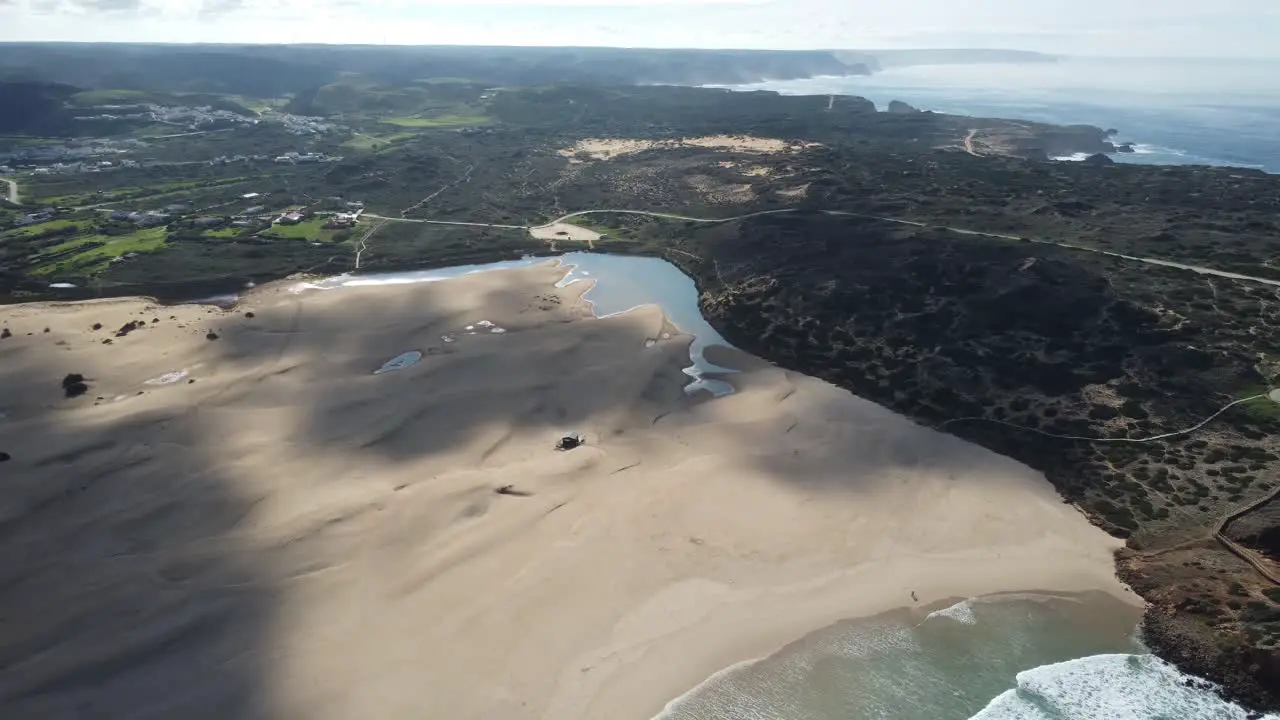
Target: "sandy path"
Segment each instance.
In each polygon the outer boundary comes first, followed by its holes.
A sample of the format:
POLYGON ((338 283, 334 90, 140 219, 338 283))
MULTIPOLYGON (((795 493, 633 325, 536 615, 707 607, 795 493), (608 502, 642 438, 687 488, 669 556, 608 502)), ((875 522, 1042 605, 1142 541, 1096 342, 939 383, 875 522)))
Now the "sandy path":
POLYGON ((729 351, 714 361, 739 367, 737 395, 711 401, 683 396, 688 337, 645 344, 671 328, 653 307, 602 320, 584 318, 581 283, 553 290, 559 271, 543 266, 420 285, 354 288, 297 295, 266 287, 233 314, 201 307, 156 308, 140 301, 0 307, 0 322, 14 333, 0 345, 0 449, 13 457, 0 465, 0 717, 377 718, 644 719, 724 665, 766 653, 834 621, 909 604, 1007 590, 1124 590, 1114 578, 1111 554, 1118 544, 1091 526, 1027 467, 917 425, 831 386, 729 351), (413 348, 426 354, 421 364, 374 377, 384 361, 413 348), (58 385, 68 371, 89 376, 87 396, 65 400, 58 385), (562 454, 551 446, 565 428, 585 432, 588 445, 562 454), (190 376, 165 387, 143 381, 184 368, 190 376), (111 332, 133 318, 148 326, 118 338, 111 332), (529 496, 498 495, 505 484, 529 496))

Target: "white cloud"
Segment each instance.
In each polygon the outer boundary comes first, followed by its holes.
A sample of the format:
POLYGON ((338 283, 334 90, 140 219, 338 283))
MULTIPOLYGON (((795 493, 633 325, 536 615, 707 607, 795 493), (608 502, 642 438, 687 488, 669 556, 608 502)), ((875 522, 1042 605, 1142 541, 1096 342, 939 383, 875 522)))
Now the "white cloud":
POLYGON ((460 44, 615 45, 642 47, 851 48, 902 47, 1012 47, 1069 53, 1125 55, 1280 55, 1280 4, 1274 0, 976 0, 9 0, 0 0, 0 40, 398 43, 403 44, 460 44))

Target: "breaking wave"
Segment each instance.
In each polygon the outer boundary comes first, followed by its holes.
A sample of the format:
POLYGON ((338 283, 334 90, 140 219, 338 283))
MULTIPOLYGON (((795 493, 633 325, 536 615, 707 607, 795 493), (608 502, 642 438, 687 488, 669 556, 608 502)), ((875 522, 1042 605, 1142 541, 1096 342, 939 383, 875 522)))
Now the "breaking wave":
POLYGON ((943 609, 929 613, 926 617, 926 621, 931 619, 940 618, 947 618, 966 625, 973 625, 977 623, 977 618, 972 604, 973 600, 965 600, 943 609))
POLYGON ((654 720, 1105 720, 1250 720, 1250 712, 1222 698, 1214 684, 1186 675, 1152 655, 1134 637, 1135 608, 1096 596, 1048 598, 1027 595, 969 598, 925 615, 906 608, 866 619, 844 621, 806 636, 769 656, 725 669, 668 704, 654 720))
MULTIPOLYGON (((1151 655, 1108 654, 1088 657, 1034 668, 1016 674, 1017 687, 1000 694, 970 720, 1147 720, 1167 718, 1171 720, 1246 720, 1252 716, 1248 711, 1221 698, 1212 684, 1184 674, 1171 665, 1151 655)), ((1280 720, 1270 714, 1265 720, 1280 720)))

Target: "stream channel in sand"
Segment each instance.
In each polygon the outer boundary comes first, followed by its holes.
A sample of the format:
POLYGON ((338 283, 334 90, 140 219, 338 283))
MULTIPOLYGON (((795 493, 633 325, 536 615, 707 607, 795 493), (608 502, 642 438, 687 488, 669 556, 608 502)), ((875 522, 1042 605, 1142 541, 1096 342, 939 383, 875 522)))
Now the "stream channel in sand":
MULTIPOLYGON (((733 373, 705 359, 704 350, 710 346, 730 346, 703 317, 698 304, 698 292, 692 280, 669 262, 656 258, 590 253, 566 253, 557 259, 570 270, 558 287, 578 282, 593 282, 605 276, 609 282, 593 286, 584 296, 598 318, 623 313, 642 305, 657 305, 680 331, 693 336, 690 352, 691 364, 684 372, 694 380, 685 389, 689 393, 705 390, 716 396, 722 396, 733 392, 732 384, 707 375, 733 373)), ((315 289, 434 282, 476 273, 530 266, 548 261, 546 257, 528 257, 517 260, 425 270, 380 274, 336 276, 302 286, 315 289)))

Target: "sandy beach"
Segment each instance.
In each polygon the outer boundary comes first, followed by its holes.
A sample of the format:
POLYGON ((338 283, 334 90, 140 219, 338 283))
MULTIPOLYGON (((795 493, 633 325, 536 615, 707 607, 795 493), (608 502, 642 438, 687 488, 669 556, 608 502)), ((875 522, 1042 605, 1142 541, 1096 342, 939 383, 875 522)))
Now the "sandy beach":
POLYGON ((689 344, 654 306, 595 320, 580 296, 586 283, 553 288, 563 271, 549 264, 440 282, 293 293, 288 283, 258 289, 232 311, 129 300, 0 307, 0 408, 0 572, 0 717, 373 718, 646 720, 718 669, 764 655, 834 621, 950 598, 1009 591, 1102 591, 1137 602, 1113 576, 1115 541, 1093 527, 1034 470, 975 446, 927 429, 832 386, 728 349, 709 359, 737 370, 734 396, 684 395, 689 344), (375 375, 382 363, 413 349, 424 355, 415 366, 375 375), (560 453, 553 445, 566 430, 584 433, 586 446, 560 453), (63 377, 82 373, 86 393, 64 398, 63 377))

